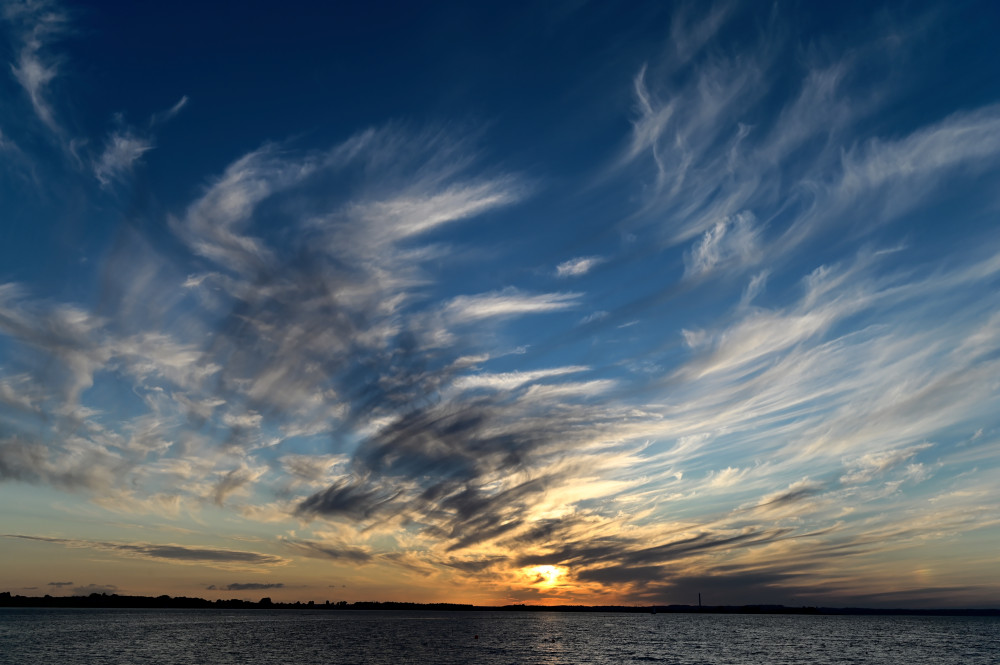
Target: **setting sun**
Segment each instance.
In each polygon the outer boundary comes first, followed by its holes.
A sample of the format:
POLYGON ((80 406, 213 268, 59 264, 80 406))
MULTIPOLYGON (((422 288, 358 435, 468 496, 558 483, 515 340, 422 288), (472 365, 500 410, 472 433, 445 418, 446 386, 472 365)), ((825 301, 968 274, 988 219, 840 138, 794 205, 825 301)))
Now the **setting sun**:
POLYGON ((530 584, 546 588, 555 586, 566 573, 567 569, 561 566, 543 565, 530 567, 525 569, 525 573, 531 580, 530 584))

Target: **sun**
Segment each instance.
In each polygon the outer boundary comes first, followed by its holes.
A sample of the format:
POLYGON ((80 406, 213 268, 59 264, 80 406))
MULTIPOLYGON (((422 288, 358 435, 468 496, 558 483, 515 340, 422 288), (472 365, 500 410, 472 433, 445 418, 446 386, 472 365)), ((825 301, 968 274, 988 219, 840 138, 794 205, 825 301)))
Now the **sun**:
POLYGON ((557 585, 559 581, 566 573, 567 569, 562 566, 544 565, 527 567, 524 572, 532 580, 530 585, 546 588, 550 588, 557 585))

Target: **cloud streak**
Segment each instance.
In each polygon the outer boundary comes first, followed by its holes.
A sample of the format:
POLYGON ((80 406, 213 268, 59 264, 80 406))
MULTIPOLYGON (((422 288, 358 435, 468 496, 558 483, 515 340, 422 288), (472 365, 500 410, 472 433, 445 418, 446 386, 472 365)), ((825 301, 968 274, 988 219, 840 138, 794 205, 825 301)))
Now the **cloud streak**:
POLYGON ((125 543, 94 541, 13 534, 3 534, 4 537, 58 544, 72 548, 84 548, 110 552, 122 556, 144 558, 157 560, 162 559, 182 563, 204 563, 220 566, 234 565, 241 566, 270 566, 286 564, 287 560, 274 555, 245 551, 184 546, 169 544, 125 543))

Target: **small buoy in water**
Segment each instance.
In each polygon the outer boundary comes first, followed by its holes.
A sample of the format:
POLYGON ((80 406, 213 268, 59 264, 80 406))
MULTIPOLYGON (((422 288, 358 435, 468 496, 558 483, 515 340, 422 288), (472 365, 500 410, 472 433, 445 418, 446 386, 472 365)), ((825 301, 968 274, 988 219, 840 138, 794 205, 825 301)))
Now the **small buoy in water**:
POLYGON ((478 640, 478 635, 476 635, 475 634, 474 639, 478 640))

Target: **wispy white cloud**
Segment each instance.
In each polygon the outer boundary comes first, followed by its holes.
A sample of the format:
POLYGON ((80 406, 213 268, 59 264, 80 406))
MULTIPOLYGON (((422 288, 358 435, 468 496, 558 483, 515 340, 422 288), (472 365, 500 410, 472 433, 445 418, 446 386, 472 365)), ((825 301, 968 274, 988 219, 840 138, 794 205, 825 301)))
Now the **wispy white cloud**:
POLYGON ((376 237, 396 240, 428 231, 444 224, 472 217, 493 209, 516 202, 521 196, 514 181, 505 179, 474 183, 465 183, 449 186, 440 191, 424 192, 406 192, 394 198, 353 205, 347 214, 367 225, 376 237))
MULTIPOLYGON (((930 443, 901 449, 867 453, 847 463, 847 471, 840 479, 841 483, 847 485, 867 482, 889 470, 909 460, 920 451, 930 447, 930 443)), ((920 467, 916 467, 912 470, 908 469, 908 473, 918 473, 920 467)))
POLYGON ((750 469, 746 468, 741 469, 737 467, 730 466, 723 469, 709 472, 707 486, 714 489, 728 488, 741 482, 745 476, 749 473, 750 469))
POLYGON ((760 247, 759 230, 755 228, 753 215, 747 212, 742 212, 728 219, 721 220, 703 234, 702 238, 685 257, 685 277, 699 277, 728 264, 734 264, 741 268, 753 264, 760 259, 762 252, 760 247))
POLYGON ((747 286, 744 290, 740 301, 742 305, 747 305, 753 302, 754 299, 763 292, 766 286, 767 279, 770 273, 767 269, 753 276, 747 286))
POLYGON ((110 359, 110 351, 101 345, 100 330, 104 323, 102 319, 80 308, 67 305, 48 308, 42 307, 27 299, 24 290, 16 284, 1 284, 0 289, 0 331, 29 348, 34 348, 45 354, 50 354, 59 361, 59 368, 54 375, 48 377, 49 386, 61 384, 68 403, 75 404, 81 392, 93 385, 93 374, 110 359))
POLYGON ((245 273, 266 267, 273 257, 262 241, 241 232, 250 224, 255 207, 276 192, 298 183, 315 171, 317 164, 312 158, 298 163, 281 158, 277 146, 266 146, 244 156, 229 166, 221 177, 212 184, 201 198, 189 207, 184 219, 172 219, 172 226, 196 253, 214 261, 229 269, 245 273))
POLYGON ((455 387, 461 390, 481 388, 487 388, 497 390, 510 390, 520 387, 525 384, 534 383, 542 379, 583 372, 590 368, 584 366, 568 366, 540 370, 499 373, 481 373, 459 377, 454 383, 455 387))
POLYGON ((588 381, 572 381, 547 384, 537 384, 529 387, 524 396, 526 400, 559 400, 574 397, 592 397, 604 394, 610 394, 620 385, 617 381, 609 379, 596 379, 588 381))
POLYGON ((181 110, 185 108, 189 102, 189 99, 185 94, 169 109, 155 113, 151 117, 149 123, 152 126, 158 125, 167 122, 177 116, 181 110))
POLYGON ((556 276, 561 278, 581 276, 589 272, 595 267, 604 261, 603 257, 593 256, 587 256, 568 260, 558 265, 556 269, 556 276))
POLYGON ((805 187, 817 193, 813 207, 790 227, 783 242, 792 243, 821 226, 848 218, 847 222, 857 233, 859 228, 870 229, 876 224, 893 220, 918 206, 947 182, 981 173, 983 169, 1000 162, 1000 106, 987 106, 971 112, 958 113, 930 126, 919 129, 900 139, 890 140, 875 138, 861 144, 848 146, 842 152, 839 171, 831 179, 804 179, 805 187))
POLYGON ((146 332, 118 340, 112 348, 113 354, 125 360, 127 371, 143 383, 147 383, 153 376, 165 379, 175 386, 187 388, 197 387, 206 379, 221 370, 218 364, 207 359, 204 350, 192 343, 182 343, 163 333, 146 332))
POLYGON ((598 310, 600 311, 593 312, 587 315, 580 320, 580 325, 585 325, 606 319, 610 316, 610 313, 604 310, 598 310))
POLYGON ((141 137, 129 131, 113 132, 108 138, 103 152, 93 167, 94 175, 102 186, 106 187, 114 181, 120 181, 126 178, 131 172, 135 163, 139 161, 143 155, 154 147, 148 138, 141 137))
POLYGON ((733 3, 719 2, 711 5, 707 11, 703 13, 699 10, 694 10, 692 5, 678 7, 670 24, 670 44, 673 48, 680 64, 687 64, 718 32, 728 19, 734 8, 733 3))
POLYGON ((0 378, 0 403, 28 412, 40 412, 42 393, 39 386, 33 385, 32 377, 26 373, 14 376, 0 378))
POLYGON ((894 287, 892 278, 885 278, 885 289, 873 288, 868 271, 846 271, 836 290, 826 290, 818 280, 796 308, 774 318, 775 313, 751 308, 724 332, 688 333, 695 356, 675 377, 683 379, 671 389, 677 407, 663 425, 682 437, 713 431, 712 445, 677 448, 677 458, 690 460, 744 450, 755 458, 775 456, 790 473, 807 473, 810 466, 833 465, 852 460, 842 482, 873 480, 887 470, 933 450, 925 443, 964 422, 971 432, 993 402, 984 380, 994 361, 959 352, 964 340, 984 330, 971 322, 989 319, 984 303, 952 304, 946 290, 934 296, 933 285, 953 276, 939 275, 911 291, 894 287), (845 316, 856 317, 886 309, 911 312, 892 323, 866 324, 865 319, 835 333, 845 316), (933 301, 935 309, 951 313, 927 317, 925 308, 933 301))
POLYGON ((36 115, 49 129, 58 134, 62 132, 50 100, 48 87, 58 74, 60 63, 59 59, 48 52, 48 46, 68 30, 68 15, 53 2, 39 1, 5 3, 3 7, 4 18, 14 27, 16 41, 20 46, 16 62, 11 63, 11 71, 28 96, 36 115))
MULTIPOLYGON (((912 45, 885 50, 878 39, 830 54, 816 49, 806 50, 797 91, 765 114, 774 121, 761 121, 761 114, 775 101, 766 95, 768 72, 788 70, 781 54, 790 47, 779 23, 766 26, 760 41, 728 54, 720 50, 685 61, 685 76, 676 75, 677 60, 669 57, 643 65, 633 80, 636 109, 632 132, 616 168, 646 173, 642 208, 636 211, 633 223, 668 246, 699 237, 686 259, 687 276, 705 275, 715 266, 745 269, 763 262, 784 260, 805 242, 841 227, 857 237, 873 233, 879 226, 915 209, 947 184, 996 166, 1000 149, 996 106, 960 112, 901 136, 885 137, 868 133, 863 121, 888 103, 898 91, 891 86, 874 87, 859 83, 857 72, 869 62, 890 68, 912 45)), ((731 8, 676 17, 674 26, 702 23, 705 34, 714 34, 734 13, 731 8)))
MULTIPOLYGON (((92 162, 92 171, 102 187, 107 187, 114 182, 126 180, 143 155, 155 147, 153 138, 150 131, 144 133, 132 127, 121 126, 109 133, 105 141, 102 153, 92 162)), ((174 118, 188 104, 188 99, 185 95, 173 106, 167 110, 155 113, 149 118, 148 125, 150 130, 174 118)), ((115 116, 117 124, 124 125, 120 114, 115 116)))
POLYGON ((452 320, 458 322, 467 322, 482 319, 559 311, 576 307, 580 297, 578 293, 561 293, 527 294, 513 287, 509 287, 503 290, 471 296, 457 296, 446 305, 444 312, 452 320))
MULTIPOLYGON (((743 110, 758 103, 762 88, 760 84, 767 62, 757 55, 737 61, 712 59, 698 66, 694 80, 679 90, 661 84, 648 66, 641 69, 634 82, 638 116, 633 122, 632 140, 620 163, 627 164, 646 158, 651 159, 655 168, 653 182, 647 195, 647 210, 659 215, 670 213, 671 224, 666 236, 672 242, 683 240, 703 231, 717 221, 752 208, 751 202, 759 196, 760 172, 743 167, 746 140, 750 127, 738 122, 743 110)), ((669 64, 661 74, 669 82, 669 64)))

